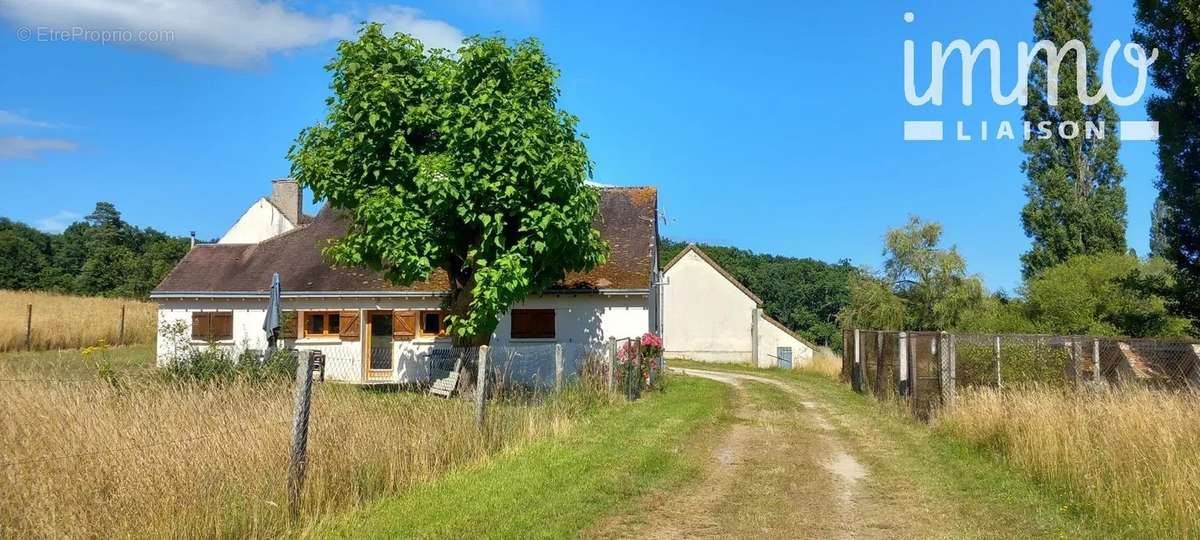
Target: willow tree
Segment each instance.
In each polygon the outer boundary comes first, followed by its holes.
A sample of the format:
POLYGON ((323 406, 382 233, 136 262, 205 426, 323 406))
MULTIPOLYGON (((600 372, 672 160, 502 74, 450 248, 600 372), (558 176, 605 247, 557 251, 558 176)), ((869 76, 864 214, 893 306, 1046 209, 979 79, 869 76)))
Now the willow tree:
POLYGON ((293 176, 317 198, 347 212, 352 220, 348 232, 323 251, 334 264, 366 267, 380 272, 391 283, 408 284, 429 279, 435 271, 444 270, 449 278, 446 321, 458 345, 486 344, 501 315, 513 304, 560 281, 567 272, 589 269, 605 262, 605 245, 591 225, 599 203, 598 192, 584 183, 592 171, 586 150, 576 130, 577 118, 558 108, 557 71, 535 40, 511 44, 501 37, 469 38, 456 53, 425 49, 419 41, 402 33, 386 37, 378 24, 365 25, 356 40, 340 42, 335 59, 326 68, 333 76, 326 120, 302 131, 289 153, 293 176))
POLYGON ((1086 72, 1084 89, 1079 89, 1075 71, 1079 59, 1077 50, 1064 51, 1061 62, 1052 62, 1050 54, 1042 48, 1031 65, 1028 100, 1024 110, 1024 119, 1035 126, 1042 122, 1051 122, 1051 136, 1043 139, 1036 134, 1024 143, 1022 148, 1026 156, 1021 168, 1028 178, 1025 190, 1029 200, 1020 214, 1024 230, 1033 241, 1031 249, 1021 257, 1024 276, 1030 277, 1075 255, 1125 251, 1126 203, 1122 182, 1126 173, 1118 160, 1119 142, 1115 133, 1118 117, 1112 104, 1106 98, 1088 106, 1078 97, 1081 90, 1094 97, 1101 87, 1096 72, 1098 53, 1093 45, 1090 19, 1091 7, 1089 0, 1038 0, 1034 24, 1035 41, 1049 40, 1062 51, 1071 40, 1079 40, 1088 49, 1083 59, 1086 72), (1062 137, 1058 127, 1069 123, 1077 128, 1076 137, 1062 137), (1056 90, 1052 94, 1049 83, 1051 72, 1060 68, 1056 90), (1103 126, 1102 136, 1085 136, 1089 123, 1095 127, 1103 126))

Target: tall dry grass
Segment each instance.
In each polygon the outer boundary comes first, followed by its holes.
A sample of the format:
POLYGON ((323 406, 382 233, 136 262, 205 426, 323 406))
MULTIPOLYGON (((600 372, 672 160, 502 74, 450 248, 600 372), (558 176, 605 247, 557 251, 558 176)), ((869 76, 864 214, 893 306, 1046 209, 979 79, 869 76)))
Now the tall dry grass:
POLYGON ((799 366, 802 371, 814 373, 836 379, 840 377, 842 366, 842 358, 827 347, 819 347, 814 350, 811 364, 799 366))
MULTIPOLYGON (((326 383, 315 386, 302 522, 294 525, 287 520, 286 476, 293 391, 288 383, 176 384, 149 376, 119 376, 115 379, 55 382, 0 382, 0 509, 0 537, 258 537, 296 534, 318 519, 442 474, 452 467, 482 460, 508 447, 569 428, 599 402, 580 388, 534 404, 496 404, 489 409, 489 425, 482 435, 474 426, 471 402, 433 398, 420 394, 377 390, 326 383)), ((0 373, 0 379, 12 379, 12 373, 0 373)))
POLYGON ((1114 531, 1115 535, 1175 537, 1200 537, 1200 421, 1200 395, 1193 393, 1173 393, 1137 387, 1123 387, 1077 393, 1042 387, 1002 392, 985 388, 962 390, 953 409, 942 413, 936 421, 937 428, 999 452, 1010 464, 1044 482, 1070 490, 1115 523, 1129 524, 1130 531, 1114 531))
POLYGON ((32 346, 38 350, 77 348, 92 345, 102 340, 114 345, 120 341, 119 327, 122 305, 126 308, 124 344, 154 343, 157 315, 157 304, 135 300, 61 295, 39 292, 0 290, 0 352, 24 349, 26 344, 27 305, 33 305, 32 324, 32 346))

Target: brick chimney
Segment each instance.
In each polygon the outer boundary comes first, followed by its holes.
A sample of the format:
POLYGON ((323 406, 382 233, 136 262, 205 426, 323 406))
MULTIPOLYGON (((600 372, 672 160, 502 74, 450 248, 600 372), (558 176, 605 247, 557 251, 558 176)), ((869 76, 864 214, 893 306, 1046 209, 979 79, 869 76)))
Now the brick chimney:
POLYGON ((272 192, 270 196, 270 200, 293 224, 298 225, 303 206, 303 191, 296 181, 290 178, 285 178, 272 181, 272 192))

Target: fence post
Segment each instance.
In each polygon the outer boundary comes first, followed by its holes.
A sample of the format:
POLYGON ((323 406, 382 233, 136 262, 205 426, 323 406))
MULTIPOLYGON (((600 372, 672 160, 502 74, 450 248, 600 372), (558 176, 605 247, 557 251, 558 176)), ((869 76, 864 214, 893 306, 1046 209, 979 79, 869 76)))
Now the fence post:
POLYGON ((897 360, 897 385, 898 391, 901 396, 906 396, 909 392, 908 374, 907 341, 907 332, 899 332, 897 336, 898 341, 897 360))
POLYGON ((475 411, 476 423, 479 429, 483 430, 485 423, 485 410, 487 395, 487 368, 489 348, 486 344, 479 347, 477 363, 478 367, 477 374, 477 390, 475 411))
POLYGON ((857 392, 862 393, 861 349, 861 331, 855 327, 854 332, 854 361, 851 374, 852 389, 857 392))
POLYGON ((994 364, 996 383, 997 390, 1002 388, 1001 367, 1001 346, 1000 342, 1001 338, 998 334, 994 338, 994 364))
POLYGON ((877 397, 882 397, 884 376, 883 375, 884 360, 883 353, 883 346, 884 338, 883 331, 876 331, 876 362, 875 371, 874 392, 877 397))
POLYGON ((298 520, 300 516, 301 493, 303 485, 306 465, 306 454, 312 386, 311 359, 312 351, 299 351, 297 365, 292 436, 288 477, 288 498, 290 515, 293 520, 298 520))
POLYGON ((121 307, 121 313, 119 327, 118 345, 124 345, 125 324, 126 310, 126 306, 123 304, 121 307))
POLYGON ((608 344, 608 377, 607 384, 609 392, 615 391, 616 379, 617 344, 615 338, 610 337, 608 344))
POLYGON ((954 368, 955 361, 953 347, 953 335, 943 332, 938 337, 937 347, 939 352, 939 379, 941 383, 941 390, 942 406, 948 408, 953 406, 954 395, 955 391, 954 384, 954 368))
POLYGON ((32 311, 33 305, 28 303, 27 308, 26 340, 26 346, 27 350, 32 350, 32 311))
POLYGON ((1101 373, 1099 351, 1099 339, 1093 339, 1092 348, 1093 378, 1095 382, 1101 382, 1101 373))
POLYGON ((561 391, 564 380, 564 365, 563 352, 561 343, 556 343, 555 346, 555 387, 556 391, 561 391))

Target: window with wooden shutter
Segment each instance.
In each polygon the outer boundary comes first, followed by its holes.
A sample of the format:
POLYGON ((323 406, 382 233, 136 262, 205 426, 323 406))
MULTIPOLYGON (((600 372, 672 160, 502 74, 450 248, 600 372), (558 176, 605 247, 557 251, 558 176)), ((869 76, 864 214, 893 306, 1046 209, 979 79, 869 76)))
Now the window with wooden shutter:
POLYGON ((281 313, 280 326, 280 338, 285 339, 296 339, 298 336, 298 319, 296 311, 285 311, 281 313))
POLYGON ((303 314, 303 323, 302 328, 304 338, 328 338, 337 337, 340 335, 342 323, 341 322, 342 312, 314 311, 305 311, 303 314))
POLYGON ((419 334, 423 337, 435 337, 445 335, 445 327, 442 311, 421 311, 419 318, 419 334))
POLYGON ((555 309, 516 309, 511 311, 511 339, 555 339, 555 309))
POLYGON ((413 311, 393 311, 393 340, 413 340, 416 334, 417 312, 413 311))
POLYGON ((351 340, 357 340, 360 336, 360 317, 358 311, 341 311, 339 318, 339 327, 338 334, 342 339, 351 340))
POLYGON ((233 339, 233 313, 229 311, 222 312, 192 312, 192 339, 206 341, 227 341, 233 339))

